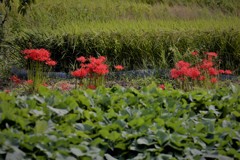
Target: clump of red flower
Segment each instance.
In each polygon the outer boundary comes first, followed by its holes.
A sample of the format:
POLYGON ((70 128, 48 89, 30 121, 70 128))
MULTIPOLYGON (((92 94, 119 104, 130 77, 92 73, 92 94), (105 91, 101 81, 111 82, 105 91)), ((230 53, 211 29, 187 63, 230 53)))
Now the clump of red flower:
MULTIPOLYGON (((218 55, 214 52, 206 52, 204 55, 206 56, 202 59, 201 59, 199 64, 191 64, 182 60, 176 63, 175 68, 171 69, 170 74, 171 78, 181 80, 179 81, 190 80, 205 81, 207 80, 214 84, 215 83, 217 83, 219 74, 232 74, 232 71, 228 70, 217 69, 215 66, 215 62, 214 59, 216 59, 218 55)), ((193 52, 190 54, 194 56, 197 58, 199 58, 200 57, 195 55, 199 55, 199 53, 197 52, 193 52)))
POLYGON ((170 71, 171 75, 172 78, 174 79, 178 79, 178 78, 182 80, 186 79, 184 78, 187 77, 188 77, 194 80, 195 79, 196 79, 200 76, 200 72, 198 68, 196 67, 189 67, 192 65, 189 63, 184 61, 180 61, 176 63, 176 68, 174 68, 170 71))
MULTIPOLYGON (((93 89, 94 89, 99 85, 97 85, 96 81, 100 79, 104 76, 109 73, 109 67, 106 63, 106 57, 102 56, 101 56, 97 58, 91 56, 87 58, 83 56, 81 56, 75 59, 79 62, 80 62, 80 68, 76 69, 76 70, 71 72, 71 74, 73 77, 80 78, 80 79, 87 78, 91 83, 89 83, 87 87, 93 89), (96 82, 95 83, 92 84, 92 82, 96 82)), ((120 65, 118 65, 114 67, 118 70, 123 70, 124 68, 124 67, 120 65)))
POLYGON ((108 66, 106 63, 105 65, 106 59, 104 56, 97 57, 99 58, 92 57, 88 58, 88 59, 82 56, 78 58, 77 57, 77 61, 81 62, 80 67, 80 68, 72 72, 71 71, 71 75, 75 77, 82 78, 89 76, 92 77, 94 74, 99 76, 106 75, 109 71, 108 66))
POLYGON ((83 78, 87 76, 88 72, 89 71, 85 68, 81 68, 76 70, 72 72, 71 71, 72 76, 80 78, 83 78))
POLYGON ((26 49, 22 51, 22 54, 26 55, 24 57, 25 59, 29 59, 35 61, 44 62, 48 65, 50 66, 54 66, 58 63, 55 61, 54 61, 50 58, 51 54, 48 50, 42 48, 40 49, 26 49))

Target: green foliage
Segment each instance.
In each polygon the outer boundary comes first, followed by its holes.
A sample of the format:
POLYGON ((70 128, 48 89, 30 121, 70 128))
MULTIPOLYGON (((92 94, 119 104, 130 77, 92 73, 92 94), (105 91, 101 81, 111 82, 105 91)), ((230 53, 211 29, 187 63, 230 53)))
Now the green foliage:
POLYGON ((125 88, 118 86, 111 88, 99 88, 95 90, 74 90, 67 94, 57 91, 40 88, 39 93, 27 96, 18 96, 13 93, 8 94, 0 91, 0 159, 105 159, 199 159, 203 158, 208 159, 240 159, 239 148, 240 130, 239 125, 240 111, 239 104, 240 90, 239 86, 232 86, 215 90, 197 90, 189 92, 183 92, 176 90, 161 90, 154 83, 139 90, 132 88, 125 88))

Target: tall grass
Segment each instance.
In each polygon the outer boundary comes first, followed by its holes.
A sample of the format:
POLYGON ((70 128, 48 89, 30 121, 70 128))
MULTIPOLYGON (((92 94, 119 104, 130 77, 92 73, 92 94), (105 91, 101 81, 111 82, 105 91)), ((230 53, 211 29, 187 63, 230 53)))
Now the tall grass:
POLYGON ((107 56, 110 63, 115 64, 122 64, 128 69, 157 68, 171 68, 179 60, 184 59, 184 54, 189 53, 194 50, 205 51, 214 51, 218 53, 220 58, 224 60, 221 64, 221 68, 227 68, 239 71, 240 55, 240 35, 239 31, 235 29, 225 30, 214 29, 210 30, 183 30, 179 31, 173 30, 166 31, 156 30, 143 30, 139 28, 133 30, 122 30, 102 31, 66 32, 61 31, 57 32, 27 32, 21 36, 17 37, 12 43, 22 49, 31 47, 35 48, 39 48, 43 47, 49 49, 52 53, 54 58, 60 62, 58 66, 62 69, 71 70, 70 65, 75 63, 75 58, 80 55, 87 56, 95 56, 102 55, 107 56))
POLYGON ((240 49, 238 43, 240 43, 239 33, 240 23, 238 10, 240 2, 232 1, 220 0, 218 5, 216 0, 209 3, 204 0, 186 0, 182 1, 164 0, 83 0, 70 0, 66 1, 58 0, 37 0, 35 5, 32 5, 27 15, 23 17, 16 14, 12 13, 7 25, 9 35, 7 40, 11 45, 16 47, 15 53, 19 53, 21 49, 32 47, 37 48, 43 47, 51 51, 56 59, 60 61, 59 68, 62 69, 70 70, 69 66, 74 66, 76 56, 83 55, 106 55, 110 63, 115 64, 120 63, 128 69, 151 68, 166 68, 171 67, 178 60, 182 58, 182 54, 192 50, 197 49, 204 51, 214 51, 219 52, 221 58, 225 60, 221 65, 233 69, 238 67, 239 62, 240 49), (232 5, 232 9, 226 9, 228 5, 232 5))
MULTIPOLYGON (((164 3, 158 3, 151 5, 144 3, 140 3, 135 0, 80 0, 82 1, 74 0, 68 0, 67 2, 60 0, 37 0, 35 5, 32 5, 27 15, 24 17, 14 14, 15 12, 11 15, 13 19, 9 19, 9 26, 13 31, 20 28, 36 28, 40 27, 45 26, 51 27, 51 29, 56 29, 62 26, 74 23, 97 22, 105 22, 117 20, 117 21, 122 20, 137 21, 148 20, 152 21, 157 20, 187 20, 206 19, 210 20, 217 19, 222 19, 223 17, 236 16, 240 16, 236 13, 232 13, 225 11, 216 5, 212 5, 216 7, 209 6, 205 1, 198 0, 195 4, 193 0, 188 2, 189 6, 178 5, 179 3, 169 0, 160 0, 164 3), (171 2, 173 5, 168 4, 171 2)), ((240 2, 233 1, 232 3, 234 10, 238 10, 240 2)))

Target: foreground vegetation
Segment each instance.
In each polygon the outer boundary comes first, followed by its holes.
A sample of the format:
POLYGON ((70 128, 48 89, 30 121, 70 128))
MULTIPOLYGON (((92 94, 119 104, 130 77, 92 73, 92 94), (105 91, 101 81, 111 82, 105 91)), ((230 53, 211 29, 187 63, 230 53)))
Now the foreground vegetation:
POLYGON ((239 102, 240 91, 239 86, 232 86, 209 91, 202 90, 187 92, 182 92, 168 88, 164 91, 153 84, 139 90, 117 86, 110 88, 98 88, 95 90, 73 90, 69 92, 62 92, 45 88, 41 88, 38 94, 26 96, 19 96, 12 93, 8 94, 3 92, 0 93, 0 112, 1 116, 0 123, 1 127, 0 138, 1 151, 0 154, 1 159, 104 159, 144 159, 199 159, 203 158, 218 159, 240 159, 239 148, 240 130, 239 126, 240 110, 240 100, 239 102))

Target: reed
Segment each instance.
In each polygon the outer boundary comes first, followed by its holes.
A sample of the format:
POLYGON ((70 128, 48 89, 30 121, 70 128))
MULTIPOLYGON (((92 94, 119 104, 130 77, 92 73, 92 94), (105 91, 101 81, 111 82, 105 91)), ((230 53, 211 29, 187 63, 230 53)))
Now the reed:
POLYGON ((6 27, 8 35, 6 41, 15 49, 13 54, 19 54, 20 50, 27 48, 45 48, 52 52, 53 58, 59 61, 57 70, 74 70, 75 66, 75 59, 77 56, 100 55, 107 56, 110 63, 115 64, 122 64, 128 69, 157 68, 167 68, 172 67, 179 60, 185 58, 183 55, 192 50, 211 51, 217 52, 224 61, 221 64, 222 68, 228 68, 239 72, 240 46, 239 48, 240 38, 239 30, 240 26, 239 14, 238 11, 240 2, 223 0, 219 1, 193 0, 176 1, 170 0, 111 0, 83 0, 79 1, 75 0, 70 0, 67 2, 59 0, 37 0, 35 5, 32 5, 27 15, 23 17, 12 12, 6 27))

